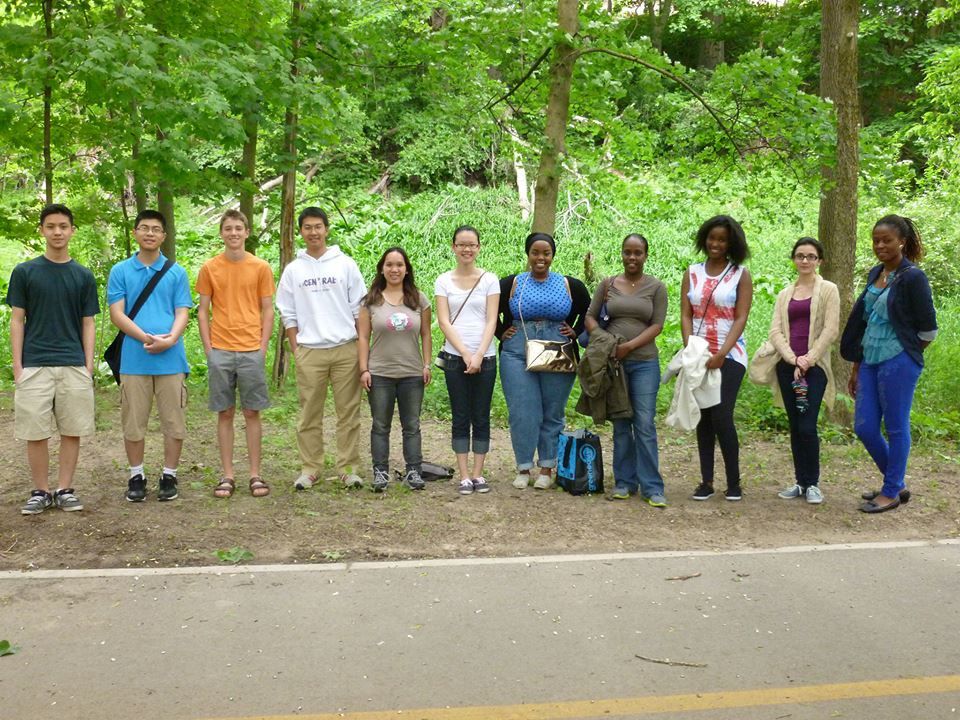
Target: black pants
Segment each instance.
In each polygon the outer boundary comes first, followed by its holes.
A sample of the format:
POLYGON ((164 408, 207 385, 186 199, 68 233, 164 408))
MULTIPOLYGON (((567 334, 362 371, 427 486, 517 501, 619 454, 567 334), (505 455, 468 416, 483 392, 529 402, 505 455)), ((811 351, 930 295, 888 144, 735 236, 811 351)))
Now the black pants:
POLYGON ((701 418, 697 428, 697 436, 702 482, 712 485, 714 480, 714 444, 719 441, 728 487, 736 485, 740 482, 739 457, 739 442, 734 420, 734 409, 737 397, 745 372, 745 366, 726 357, 720 370, 722 380, 721 385, 721 401, 719 405, 701 410, 701 418))
POLYGON ((486 454, 490 447, 490 410, 497 372, 496 356, 485 357, 482 362, 480 372, 473 374, 465 374, 466 365, 462 357, 444 352, 446 364, 444 374, 450 403, 452 420, 452 449, 456 454, 466 454, 472 449, 475 454, 486 454))
POLYGON ((789 422, 792 454, 795 471, 796 483, 803 488, 818 485, 820 470, 820 445, 817 427, 818 417, 827 382, 826 374, 822 368, 815 366, 806 372, 808 407, 805 413, 801 414, 797 411, 795 395, 792 386, 795 367, 781 360, 776 367, 777 377, 789 422))

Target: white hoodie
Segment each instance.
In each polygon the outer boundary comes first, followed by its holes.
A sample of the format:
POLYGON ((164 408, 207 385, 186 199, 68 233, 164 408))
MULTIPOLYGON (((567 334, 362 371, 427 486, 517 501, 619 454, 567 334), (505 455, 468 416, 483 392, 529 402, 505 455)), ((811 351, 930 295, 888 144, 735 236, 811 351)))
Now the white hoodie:
POLYGON ((701 417, 701 408, 708 408, 719 404, 721 399, 720 391, 722 378, 719 369, 707 370, 706 365, 711 356, 707 341, 702 337, 691 335, 686 346, 676 353, 663 375, 660 383, 665 384, 674 376, 678 378, 666 420, 667 425, 685 430, 692 430, 696 428, 701 417))
POLYGON ((284 269, 277 289, 276 302, 285 329, 297 327, 297 344, 310 348, 332 348, 357 339, 356 323, 361 299, 366 294, 366 288, 356 262, 335 246, 330 246, 320 258, 313 258, 304 250, 299 251, 296 258, 284 269))

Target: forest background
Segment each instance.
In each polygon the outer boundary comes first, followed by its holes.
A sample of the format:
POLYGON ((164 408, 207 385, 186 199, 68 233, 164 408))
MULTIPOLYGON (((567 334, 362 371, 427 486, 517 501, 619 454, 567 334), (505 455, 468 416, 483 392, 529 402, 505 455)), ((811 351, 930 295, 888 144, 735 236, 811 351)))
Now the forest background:
MULTIPOLYGON (((658 343, 664 357, 679 346, 678 293, 682 271, 694 259, 693 232, 706 217, 727 212, 742 221, 750 244, 756 298, 746 333, 751 353, 765 337, 776 292, 793 277, 789 249, 800 235, 820 236, 829 246, 824 272, 839 282, 847 304, 873 262, 869 231, 877 218, 891 211, 915 217, 924 239, 941 331, 928 353, 913 418, 918 437, 954 443, 960 436, 960 332, 960 281, 953 267, 960 217, 960 0, 751 2, 740 0, 471 1, 251 0, 245 3, 189 0, 7 0, 0 5, 0 279, 4 286, 14 265, 43 251, 36 220, 45 201, 65 202, 73 208, 79 229, 72 243, 73 256, 93 269, 102 288, 110 267, 131 253, 131 222, 138 209, 157 206, 169 219, 166 251, 185 266, 193 280, 202 262, 221 250, 217 221, 227 207, 241 207, 254 222, 248 247, 280 270, 295 250, 294 211, 308 204, 324 207, 331 216, 331 240, 355 258, 368 281, 384 248, 398 243, 409 251, 420 287, 431 296, 434 277, 453 266, 450 244, 453 227, 472 223, 482 232, 481 266, 502 275, 523 269, 523 237, 533 228, 554 230, 559 244, 555 269, 584 278, 590 288, 619 267, 620 238, 638 231, 651 241, 647 272, 663 279, 671 291, 667 326, 658 343)), ((782 431, 786 422, 765 391, 746 385, 738 405, 740 422, 755 429, 782 431)), ((186 338, 193 383, 204 385, 205 361, 194 322, 186 338)), ((441 382, 428 391, 427 411, 443 417, 447 402, 441 382)), ((98 354, 115 334, 105 311, 99 318, 98 354)), ((274 370, 281 377, 290 361, 275 344, 274 370)), ((0 338, 6 346, 9 308, 0 309, 0 338)), ((840 440, 848 431, 824 419, 825 430, 840 440)), ((0 382, 12 386, 8 354, 0 382)))

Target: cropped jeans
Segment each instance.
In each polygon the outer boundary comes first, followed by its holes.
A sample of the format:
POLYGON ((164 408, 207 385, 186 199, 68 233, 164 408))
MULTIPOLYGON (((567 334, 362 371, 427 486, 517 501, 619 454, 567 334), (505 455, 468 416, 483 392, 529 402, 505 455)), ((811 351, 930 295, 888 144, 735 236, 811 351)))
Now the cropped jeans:
POLYGON ((471 450, 476 454, 486 454, 490 447, 490 409, 497 371, 496 356, 483 357, 479 373, 465 374, 466 364, 461 356, 448 353, 444 353, 445 364, 444 375, 449 398, 452 418, 452 448, 455 454, 467 454, 471 450))
POLYGON ((394 378, 372 375, 368 396, 371 412, 371 452, 374 468, 385 471, 389 469, 389 442, 395 404, 398 408, 402 430, 403 454, 406 470, 421 470, 422 460, 422 443, 420 425, 420 418, 424 389, 424 382, 422 376, 413 376, 401 378, 394 378))
POLYGON ((657 436, 655 422, 656 402, 660 379, 659 363, 656 359, 623 362, 621 366, 627 377, 627 385, 634 416, 630 419, 614 419, 613 450, 613 467, 616 487, 635 494, 639 489, 646 498, 664 494, 664 483, 659 470, 657 436))
POLYGON ((861 364, 859 368, 857 389, 855 401, 855 431, 883 476, 882 494, 889 498, 896 498, 905 487, 905 475, 911 444, 910 415, 914 393, 922 368, 905 351, 879 364, 861 364), (881 431, 881 421, 886 431, 886 439, 881 431))
POLYGON ((559 373, 527 372, 526 367, 526 338, 564 341, 570 340, 559 332, 560 321, 539 320, 526 322, 526 335, 518 324, 516 334, 501 343, 500 370, 503 392, 508 406, 511 441, 518 470, 530 470, 534 465, 534 453, 537 453, 537 465, 542 468, 554 468, 557 464, 559 436, 564 426, 566 405, 577 373, 559 373))

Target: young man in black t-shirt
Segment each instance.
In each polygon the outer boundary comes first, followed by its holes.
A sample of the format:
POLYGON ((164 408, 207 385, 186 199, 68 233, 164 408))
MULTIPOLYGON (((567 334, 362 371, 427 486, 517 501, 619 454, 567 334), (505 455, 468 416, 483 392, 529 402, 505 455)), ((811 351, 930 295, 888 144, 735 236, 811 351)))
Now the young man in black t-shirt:
POLYGON ((35 489, 21 510, 24 515, 37 514, 54 504, 66 511, 81 510, 83 506, 72 489, 81 436, 94 433, 94 405, 93 382, 95 329, 94 316, 100 311, 95 280, 90 270, 71 259, 68 244, 75 231, 72 212, 64 205, 53 204, 45 207, 40 214, 40 232, 47 242, 44 255, 16 266, 10 279, 6 301, 12 308, 10 338, 15 389, 15 436, 27 442, 27 457, 35 489), (60 446, 57 490, 51 495, 48 481, 49 461, 48 440, 56 431, 60 432, 60 446))

